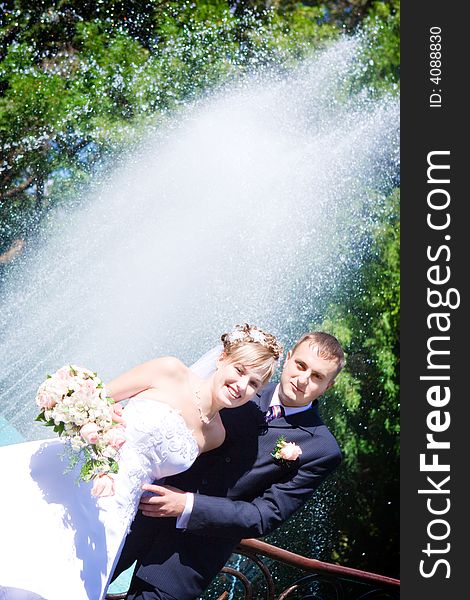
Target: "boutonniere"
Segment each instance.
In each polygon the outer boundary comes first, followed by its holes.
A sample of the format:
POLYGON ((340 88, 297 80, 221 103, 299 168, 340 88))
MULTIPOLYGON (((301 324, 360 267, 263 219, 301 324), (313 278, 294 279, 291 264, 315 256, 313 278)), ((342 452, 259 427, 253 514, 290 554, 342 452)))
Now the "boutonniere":
POLYGON ((302 453, 301 448, 296 444, 292 442, 287 442, 285 436, 281 435, 278 439, 271 455, 274 459, 282 464, 287 465, 291 464, 297 460, 302 453))

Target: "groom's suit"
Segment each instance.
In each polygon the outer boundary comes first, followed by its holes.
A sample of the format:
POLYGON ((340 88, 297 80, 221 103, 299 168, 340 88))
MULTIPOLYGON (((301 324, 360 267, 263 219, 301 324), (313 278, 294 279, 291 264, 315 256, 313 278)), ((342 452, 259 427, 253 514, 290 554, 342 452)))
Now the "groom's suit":
POLYGON ((220 447, 201 455, 189 470, 165 480, 165 484, 195 493, 194 507, 186 530, 175 529, 175 518, 144 517, 139 511, 126 542, 116 574, 128 567, 138 557, 138 563, 131 588, 157 589, 178 600, 193 600, 199 596, 224 565, 238 542, 243 538, 264 536, 279 526, 307 501, 318 486, 340 463, 341 455, 335 439, 320 418, 316 400, 311 408, 293 415, 279 418, 266 425, 262 414, 268 409, 276 384, 268 384, 256 398, 238 409, 224 409, 221 414, 226 431, 226 439, 220 447), (299 460, 282 465, 271 456, 280 435, 285 436, 287 442, 294 442, 303 450, 299 460))

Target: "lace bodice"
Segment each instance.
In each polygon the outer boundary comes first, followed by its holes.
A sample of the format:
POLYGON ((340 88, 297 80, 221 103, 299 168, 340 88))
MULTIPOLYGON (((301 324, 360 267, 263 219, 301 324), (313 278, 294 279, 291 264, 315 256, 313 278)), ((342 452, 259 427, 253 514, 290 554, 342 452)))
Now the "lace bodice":
MULTIPOLYGON (((126 423, 126 442, 121 450, 119 461, 119 471, 116 477, 116 502, 126 514, 134 514, 142 492, 141 487, 143 483, 151 483, 188 469, 197 457, 199 450, 196 440, 179 412, 166 404, 143 398, 135 398, 130 400, 124 409, 124 416, 126 423)), ((99 503, 104 507, 108 502, 104 497, 99 503)))

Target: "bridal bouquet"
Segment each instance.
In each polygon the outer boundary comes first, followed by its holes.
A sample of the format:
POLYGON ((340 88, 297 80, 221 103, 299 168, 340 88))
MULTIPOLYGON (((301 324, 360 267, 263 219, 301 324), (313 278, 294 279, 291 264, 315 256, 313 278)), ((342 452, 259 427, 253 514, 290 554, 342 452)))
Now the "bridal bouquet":
POLYGON ((80 479, 87 482, 94 479, 93 495, 111 495, 114 491, 112 475, 118 472, 118 461, 119 451, 125 440, 124 422, 121 409, 111 398, 107 397, 102 381, 97 375, 89 370, 73 365, 65 365, 45 380, 38 389, 35 403, 41 408, 36 420, 52 427, 56 433, 68 439, 73 450, 69 467, 73 468, 82 458, 83 464, 80 471, 80 479))

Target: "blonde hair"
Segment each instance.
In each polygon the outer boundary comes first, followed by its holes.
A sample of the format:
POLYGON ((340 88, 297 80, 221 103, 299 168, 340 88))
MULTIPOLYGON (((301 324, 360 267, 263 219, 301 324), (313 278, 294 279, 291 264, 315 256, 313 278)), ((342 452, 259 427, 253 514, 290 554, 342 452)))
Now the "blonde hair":
POLYGON ((282 347, 273 335, 264 331, 256 326, 245 323, 242 325, 238 325, 230 332, 224 333, 221 337, 225 354, 229 362, 239 362, 245 366, 255 369, 260 375, 264 384, 271 378, 277 367, 278 361, 282 353, 282 347))

